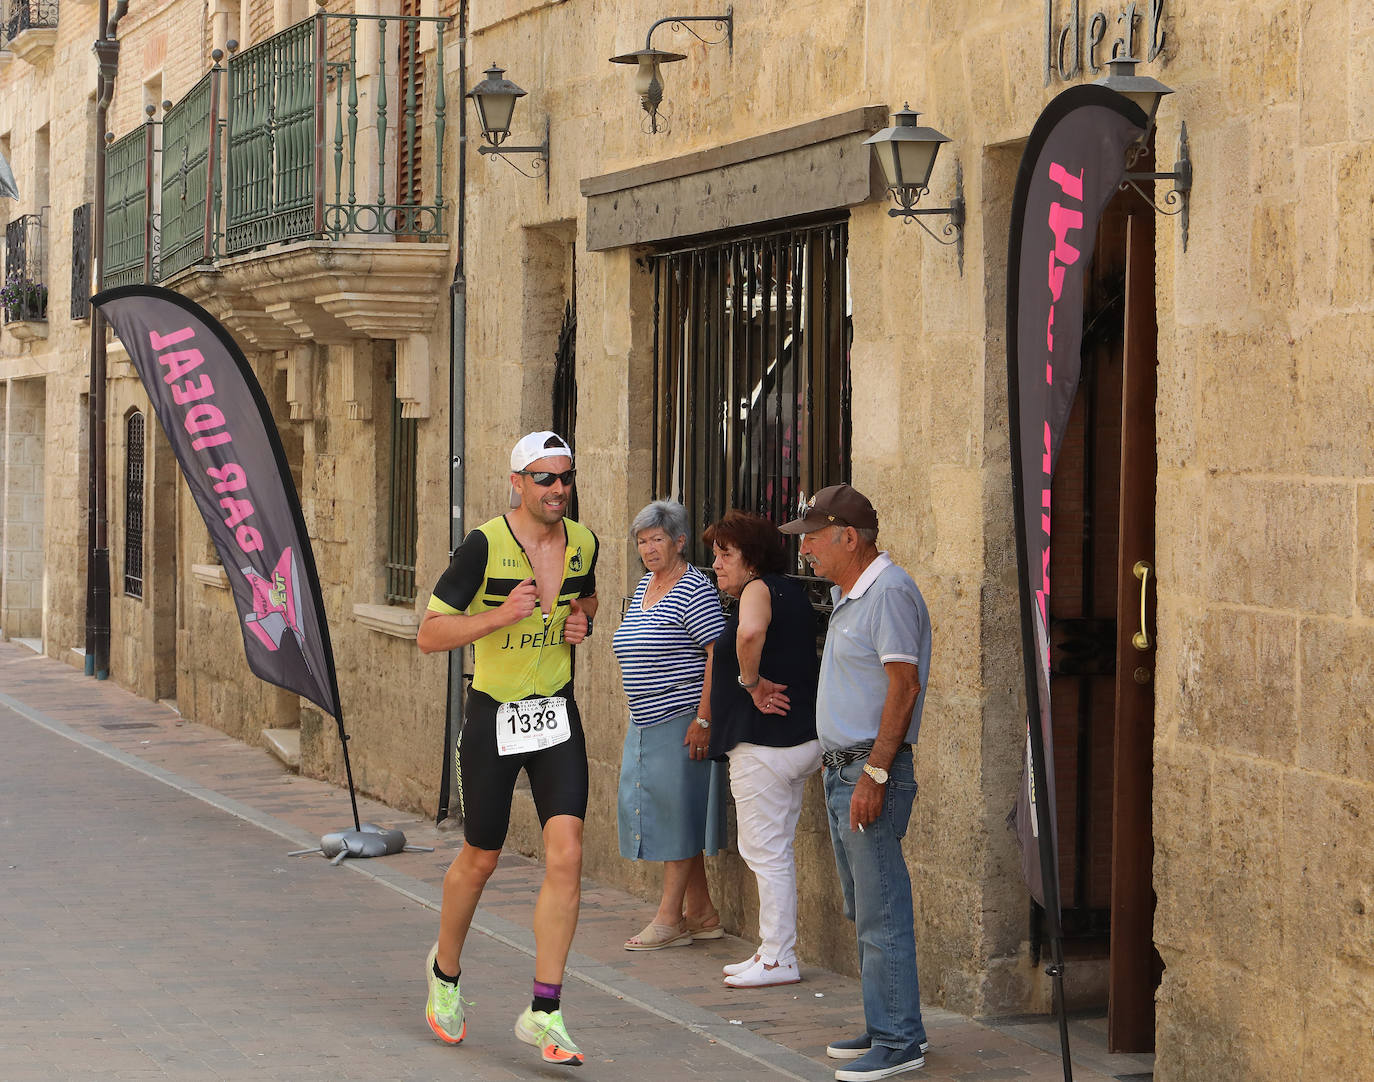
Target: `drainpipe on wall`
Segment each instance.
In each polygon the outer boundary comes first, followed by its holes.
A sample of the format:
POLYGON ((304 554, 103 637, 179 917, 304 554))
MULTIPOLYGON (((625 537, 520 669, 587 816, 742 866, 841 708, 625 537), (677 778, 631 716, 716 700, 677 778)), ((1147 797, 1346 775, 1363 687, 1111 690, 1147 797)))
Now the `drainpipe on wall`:
MULTIPOLYGON (((110 621, 110 573, 107 532, 106 433, 106 334, 104 317, 98 308, 91 311, 90 377, 88 399, 88 534, 85 651, 85 673, 102 680, 109 676, 110 621)), ((97 290, 103 280, 106 170, 105 143, 108 110, 113 96, 120 47, 116 37, 118 23, 127 10, 127 0, 118 0, 113 18, 109 13, 108 0, 98 0, 98 37, 93 47, 98 61, 97 86, 95 180, 92 235, 94 276, 97 290)))
MULTIPOLYGON (((458 19, 460 90, 460 115, 458 129, 458 188, 456 202, 456 262, 451 286, 449 415, 450 419, 450 558, 462 542, 464 535, 465 464, 465 341, 466 322, 465 233, 466 121, 466 62, 467 0, 460 0, 458 19)), ((461 778, 459 782, 459 801, 452 800, 452 782, 457 763, 456 756, 465 716, 463 679, 466 648, 449 651, 444 755, 436 823, 461 815, 461 778)))

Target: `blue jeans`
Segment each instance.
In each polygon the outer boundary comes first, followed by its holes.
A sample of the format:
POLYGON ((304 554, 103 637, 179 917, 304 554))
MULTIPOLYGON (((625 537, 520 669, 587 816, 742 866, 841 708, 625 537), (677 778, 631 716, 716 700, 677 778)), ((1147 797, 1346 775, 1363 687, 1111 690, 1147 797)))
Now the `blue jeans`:
POLYGON ((844 899, 846 917, 855 922, 866 1027, 873 1044, 900 1050, 927 1038, 920 1011, 910 876, 901 847, 916 794, 911 751, 903 748, 892 763, 882 814, 862 832, 850 829, 850 804, 856 782, 862 773, 864 760, 824 771, 824 785, 831 838, 844 899))

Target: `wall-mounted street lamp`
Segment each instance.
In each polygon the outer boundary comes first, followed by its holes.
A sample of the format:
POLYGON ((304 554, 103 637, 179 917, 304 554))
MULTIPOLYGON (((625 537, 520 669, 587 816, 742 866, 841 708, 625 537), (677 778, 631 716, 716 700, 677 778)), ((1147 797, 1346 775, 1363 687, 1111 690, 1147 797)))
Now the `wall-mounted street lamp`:
POLYGON ((956 246, 960 275, 963 271, 963 228, 965 220, 965 204, 962 191, 962 169, 956 169, 956 189, 952 203, 943 207, 917 207, 920 198, 928 192, 930 179, 940 146, 951 140, 936 129, 918 125, 919 114, 904 103, 904 108, 893 115, 894 125, 880 131, 865 141, 865 145, 871 145, 884 174, 889 189, 897 206, 888 211, 889 216, 902 218, 904 222, 917 224, 940 244, 956 246), (948 214, 949 219, 938 234, 919 220, 921 216, 948 214))
POLYGON ((652 24, 647 35, 644 49, 610 58, 612 63, 637 65, 635 88, 645 114, 643 129, 647 134, 666 133, 669 129, 670 116, 662 107, 664 96, 660 65, 687 59, 685 54, 653 49, 652 42, 654 31, 666 23, 673 32, 685 30, 707 45, 726 43, 733 53, 733 7, 729 6, 723 15, 665 17, 652 24), (716 32, 722 36, 711 39, 704 37, 691 27, 689 23, 712 23, 716 32))
POLYGON ((1126 171, 1121 184, 1122 191, 1129 187, 1138 193, 1160 213, 1179 216, 1183 249, 1187 249, 1189 225, 1189 200, 1193 176, 1186 125, 1181 123, 1176 163, 1171 172, 1132 172, 1132 168, 1148 150, 1151 137, 1155 129, 1156 113, 1163 96, 1172 93, 1172 89, 1152 77, 1135 74, 1138 58, 1117 57, 1109 61, 1109 74, 1095 83, 1118 92, 1138 105, 1147 114, 1147 124, 1143 134, 1126 149, 1126 171), (1162 181, 1172 181, 1173 187, 1166 195, 1162 206, 1140 185, 1144 182, 1162 181))
POLYGON ((506 146, 505 142, 509 135, 516 102, 527 93, 503 75, 505 70, 493 63, 484 73, 485 77, 466 94, 473 102, 481 128, 484 143, 478 147, 479 154, 501 158, 523 175, 532 178, 542 175, 546 183, 546 199, 549 191, 549 121, 545 118, 545 135, 543 143, 537 146, 506 146), (512 160, 509 155, 527 155, 534 155, 528 173, 512 160))

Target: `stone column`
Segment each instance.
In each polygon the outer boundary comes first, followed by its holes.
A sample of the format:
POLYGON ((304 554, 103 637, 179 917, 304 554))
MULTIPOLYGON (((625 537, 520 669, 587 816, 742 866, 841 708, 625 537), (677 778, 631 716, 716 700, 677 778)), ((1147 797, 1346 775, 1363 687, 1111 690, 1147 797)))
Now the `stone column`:
POLYGON ((0 624, 7 638, 31 638, 42 634, 44 564, 43 559, 44 523, 44 445, 45 379, 11 381, 4 402, 3 526, 4 570, 0 586, 0 624))

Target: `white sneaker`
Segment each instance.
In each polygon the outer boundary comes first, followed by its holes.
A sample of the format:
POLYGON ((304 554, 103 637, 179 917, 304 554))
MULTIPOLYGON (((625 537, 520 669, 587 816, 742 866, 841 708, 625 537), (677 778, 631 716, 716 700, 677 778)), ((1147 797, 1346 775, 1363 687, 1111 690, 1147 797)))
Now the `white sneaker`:
POLYGON ((728 986, 738 988, 747 988, 800 983, 800 972, 797 963, 778 963, 771 966, 765 965, 761 958, 747 970, 724 978, 724 983, 728 986))
POLYGON ((722 971, 725 976, 733 976, 744 972, 751 968, 762 959, 760 953, 756 953, 744 961, 723 966, 722 971))

